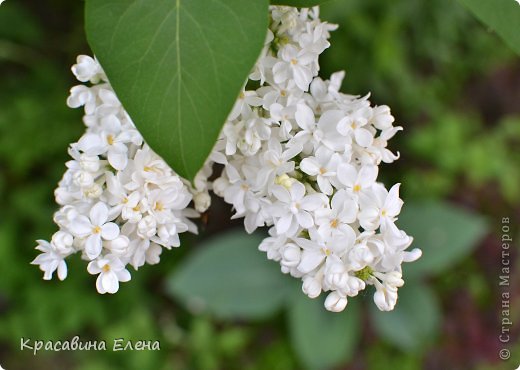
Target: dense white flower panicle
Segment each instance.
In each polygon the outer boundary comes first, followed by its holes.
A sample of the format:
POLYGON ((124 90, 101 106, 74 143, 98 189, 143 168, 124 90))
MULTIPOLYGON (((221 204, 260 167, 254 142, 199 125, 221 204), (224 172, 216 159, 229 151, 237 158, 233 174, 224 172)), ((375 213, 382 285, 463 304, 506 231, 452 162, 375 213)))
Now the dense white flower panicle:
POLYGON ((163 247, 169 249, 180 246, 179 234, 188 231, 197 233, 196 225, 187 218, 198 217, 198 212, 189 207, 192 200, 197 211, 205 211, 209 205, 207 178, 211 173, 211 167, 206 166, 195 179, 193 186, 181 178, 158 156, 147 146, 117 98, 96 58, 81 55, 71 70, 80 82, 90 82, 91 86, 79 85, 72 88, 67 103, 72 108, 83 106, 85 110, 84 122, 86 126, 86 133, 75 143, 71 144, 69 153, 72 158, 66 165, 67 169, 55 192, 57 203, 62 207, 56 213, 54 219, 60 229, 49 242, 39 240, 37 248, 42 252, 32 263, 40 266, 46 280, 50 279, 56 269, 59 280, 67 277, 66 257, 79 252, 84 260, 89 261, 87 270, 91 274, 98 275, 96 286, 99 293, 115 293, 119 288, 119 282, 127 282, 132 278, 126 267, 130 265, 136 270, 146 263, 158 264, 163 247))
POLYGON ((233 206, 235 218, 243 218, 246 231, 250 233, 263 226, 269 227, 269 235, 258 247, 272 260, 279 261, 282 272, 302 280, 302 291, 312 299, 326 292, 325 308, 336 313, 348 307, 348 300, 371 284, 375 289, 374 302, 380 310, 392 310, 397 302, 398 290, 403 284, 401 263, 414 261, 422 255, 419 249, 407 250, 413 239, 395 225, 404 202, 399 198, 399 183, 387 190, 377 179, 379 164, 392 162, 400 157, 387 148, 388 141, 403 127, 393 125, 394 119, 387 106, 372 106, 368 98, 344 94, 339 91, 345 72, 336 72, 327 81, 319 77, 319 55, 329 47, 329 34, 336 26, 320 21, 318 7, 300 10, 290 7, 270 6, 271 19, 264 48, 224 126, 209 159, 191 184, 179 177, 146 145, 118 100, 97 60, 81 55, 72 70, 80 81, 93 84, 73 87, 67 102, 70 107, 84 107, 86 131, 82 138, 70 147, 71 160, 55 194, 61 208, 53 217, 60 228, 50 242, 38 241, 37 249, 43 252, 34 261, 44 272, 44 279, 50 279, 56 270, 60 280, 67 276, 66 257, 78 251, 87 262, 89 273, 98 275, 96 286, 100 293, 115 293, 120 283, 130 280, 127 264, 137 270, 141 265, 158 263, 162 248, 179 247, 179 232, 196 232, 196 226, 187 218, 196 217, 210 206, 209 189, 233 206), (222 172, 209 181, 215 163, 221 164, 222 172))
MULTIPOLYGON (((399 196, 399 183, 388 190, 377 180, 379 164, 392 162, 399 157, 387 148, 387 141, 403 128, 393 125, 394 119, 387 106, 371 106, 367 96, 361 97, 339 93, 344 72, 334 73, 328 81, 318 77, 319 68, 318 57, 329 45, 329 32, 337 27, 319 20, 318 8, 298 10, 294 8, 271 6, 271 21, 264 49, 224 127, 207 166, 213 161, 223 165, 222 173, 212 182, 213 191, 234 207, 234 218, 243 217, 246 231, 253 232, 257 227, 269 226, 269 236, 258 246, 269 258, 279 262, 282 271, 302 280, 302 291, 312 299, 327 291, 326 309, 336 312, 344 310, 349 299, 370 285, 375 287, 374 302, 380 310, 392 310, 397 302, 397 291, 404 283, 401 277, 401 264, 419 259, 421 250, 406 251, 413 239, 395 225, 403 203, 399 196)), ((87 102, 89 98, 79 91, 77 99, 87 102)))

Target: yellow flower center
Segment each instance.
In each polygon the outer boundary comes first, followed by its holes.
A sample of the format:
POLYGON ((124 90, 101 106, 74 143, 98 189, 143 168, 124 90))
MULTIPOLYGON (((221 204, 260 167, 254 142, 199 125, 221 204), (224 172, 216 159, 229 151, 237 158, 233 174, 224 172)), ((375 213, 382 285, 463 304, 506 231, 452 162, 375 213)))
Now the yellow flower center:
POLYGON ((155 205, 154 209, 157 211, 163 211, 164 209, 164 207, 162 203, 160 202, 156 202, 155 205))
POLYGON ((102 268, 102 271, 105 273, 109 272, 111 269, 109 264, 105 264, 102 268))
POLYGON ((361 190, 361 186, 358 184, 357 184, 353 187, 353 191, 355 192, 359 192, 361 190))
POLYGON ((294 180, 287 175, 288 174, 282 174, 284 175, 277 176, 275 179, 275 184, 280 185, 284 187, 288 190, 291 188, 293 181, 294 180))
POLYGON ((111 134, 107 136, 107 141, 109 145, 113 145, 114 143, 114 139, 113 134, 112 136, 111 134))
POLYGON ((97 226, 96 225, 93 229, 93 233, 95 234, 99 234, 101 231, 101 227, 97 226))
POLYGON ((326 248, 327 247, 322 247, 321 249, 322 253, 324 253, 327 257, 331 255, 331 253, 330 249, 326 248))

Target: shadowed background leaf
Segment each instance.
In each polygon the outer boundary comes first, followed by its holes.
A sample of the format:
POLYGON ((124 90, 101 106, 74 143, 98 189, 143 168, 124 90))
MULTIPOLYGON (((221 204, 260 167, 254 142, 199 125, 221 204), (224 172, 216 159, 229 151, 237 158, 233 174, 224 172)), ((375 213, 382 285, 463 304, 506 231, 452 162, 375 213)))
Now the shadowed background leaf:
POLYGON ((320 298, 310 299, 300 291, 294 291, 295 295, 288 308, 289 321, 289 330, 295 351, 309 370, 318 370, 327 369, 352 359, 360 338, 361 318, 359 303, 353 297, 349 302, 346 310, 339 313, 330 312, 325 310, 323 304, 324 293, 320 298))
POLYGON ((380 312, 375 305, 370 304, 370 315, 375 329, 379 335, 404 351, 415 352, 420 352, 424 351, 426 345, 432 344, 436 339, 439 332, 439 325, 441 318, 440 307, 436 296, 432 289, 426 285, 415 282, 405 283, 405 285, 399 289, 399 295, 398 302, 393 311, 387 312, 380 312))
POLYGON ((487 228, 483 218, 447 203, 429 201, 418 203, 407 203, 399 217, 398 224, 410 235, 414 237, 413 246, 422 249, 423 255, 419 260, 403 266, 404 276, 409 277, 437 274, 442 272, 455 265, 465 257, 476 247, 476 243, 486 234, 487 228))
POLYGON ((236 318, 245 318, 250 319, 263 318, 272 314, 282 307, 287 297, 294 287, 290 282, 279 270, 277 264, 266 260, 264 252, 258 251, 258 246, 264 237, 260 234, 249 235, 242 231, 232 231, 201 244, 199 250, 191 255, 173 274, 169 282, 168 291, 188 308, 195 312, 208 312, 219 318, 231 319, 236 318))

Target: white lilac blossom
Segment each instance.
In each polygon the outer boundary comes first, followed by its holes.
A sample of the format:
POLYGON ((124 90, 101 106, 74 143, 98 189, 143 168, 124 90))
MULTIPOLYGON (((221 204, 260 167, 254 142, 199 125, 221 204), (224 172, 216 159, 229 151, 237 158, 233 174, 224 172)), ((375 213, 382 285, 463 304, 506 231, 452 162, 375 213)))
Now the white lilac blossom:
POLYGON ((234 207, 234 218, 244 217, 245 230, 252 233, 257 227, 269 226, 269 236, 259 246, 269 259, 279 261, 282 271, 302 280, 302 291, 312 299, 326 291, 325 308, 337 312, 346 308, 349 298, 357 295, 369 285, 375 286, 374 302, 380 310, 392 310, 397 302, 397 290, 403 285, 401 263, 414 261, 422 255, 419 249, 407 251, 413 239, 395 225, 403 203, 399 196, 399 184, 393 185, 389 191, 377 180, 379 164, 392 162, 399 157, 387 148, 387 143, 402 127, 393 126, 394 119, 387 106, 371 106, 367 96, 360 97, 338 92, 345 73, 334 73, 328 81, 318 77, 319 68, 318 57, 329 45, 329 34, 336 26, 320 21, 318 8, 298 10, 290 7, 270 7, 271 21, 264 49, 221 133, 219 140, 210 158, 224 166, 221 175, 213 181, 213 191, 234 207))
POLYGON ((399 183, 387 190, 377 179, 379 164, 394 162, 400 156, 387 149, 388 142, 402 127, 393 125, 394 119, 387 106, 372 106, 367 98, 339 93, 344 72, 336 72, 327 80, 320 79, 318 57, 329 45, 329 32, 337 27, 319 20, 319 8, 305 9, 271 6, 269 28, 264 48, 223 128, 209 159, 191 184, 180 178, 147 146, 122 107, 97 60, 81 55, 72 70, 79 80, 93 84, 73 87, 67 102, 70 107, 85 107, 86 134, 68 150, 72 158, 55 194, 61 208, 54 216, 60 228, 50 242, 38 241, 41 253, 34 261, 45 273, 44 278, 49 280, 56 269, 61 280, 68 274, 64 258, 78 251, 88 262, 88 272, 98 275, 96 286, 100 293, 115 293, 120 283, 130 280, 127 264, 137 269, 145 263, 156 264, 163 248, 179 247, 179 232, 196 232, 195 225, 186 217, 195 217, 210 206, 209 189, 233 206, 235 218, 244 218, 244 227, 248 233, 267 225, 269 234, 258 247, 269 259, 279 261, 282 272, 302 280, 302 291, 312 299, 326 292, 325 309, 336 312, 345 310, 349 300, 371 285, 375 288, 374 301, 380 310, 392 310, 397 302, 398 290, 403 284, 401 263, 414 261, 422 255, 419 249, 407 250, 413 239, 395 225, 403 203, 399 196, 399 183), (214 162, 222 165, 222 172, 209 182, 214 162))
POLYGON ((72 70, 80 82, 90 82, 91 86, 81 85, 73 87, 66 103, 73 108, 84 106, 86 131, 78 142, 71 144, 69 151, 72 158, 66 165, 67 169, 55 192, 57 202, 61 207, 56 213, 54 219, 60 229, 52 238, 50 242, 39 240, 37 249, 43 252, 31 263, 39 265, 44 274, 44 279, 50 280, 55 270, 61 281, 67 276, 66 257, 76 253, 89 262, 87 270, 90 274, 98 275, 96 286, 99 293, 116 293, 120 282, 128 282, 132 278, 126 267, 130 265, 136 270, 146 263, 158 264, 163 247, 169 249, 180 246, 179 233, 188 231, 196 233, 196 225, 187 218, 198 217, 198 212, 188 207, 192 201, 199 211, 203 211, 210 205, 206 178, 209 174, 207 167, 195 180, 195 187, 179 177, 169 166, 146 145, 116 96, 97 60, 88 56, 79 56, 72 70))

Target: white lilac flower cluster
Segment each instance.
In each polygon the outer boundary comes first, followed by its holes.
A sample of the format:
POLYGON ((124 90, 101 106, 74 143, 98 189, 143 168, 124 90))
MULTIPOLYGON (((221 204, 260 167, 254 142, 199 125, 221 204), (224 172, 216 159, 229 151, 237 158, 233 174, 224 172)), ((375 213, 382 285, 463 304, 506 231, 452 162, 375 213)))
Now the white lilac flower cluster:
MULTIPOLYGON (((158 263, 163 248, 169 249, 180 246, 179 233, 188 231, 197 233, 196 225, 187 218, 198 217, 198 212, 188 207, 193 197, 191 187, 183 180, 158 156, 146 145, 116 96, 97 60, 87 56, 79 56, 72 70, 79 81, 90 82, 91 86, 79 85, 72 88, 67 103, 72 108, 84 106, 86 131, 78 142, 71 144, 69 151, 72 160, 66 163, 67 169, 55 192, 56 201, 61 207, 55 214, 54 219, 60 230, 54 234, 51 241, 38 240, 37 249, 43 252, 31 263, 39 265, 44 274, 44 279, 51 279, 56 269, 59 280, 64 280, 67 275, 66 257, 79 252, 82 258, 89 261, 87 269, 90 274, 98 275, 96 286, 99 293, 115 293, 119 287, 119 282, 127 282, 132 278, 126 267, 129 263, 136 271, 141 265, 158 263)), ((206 192, 195 192, 197 199, 210 199, 206 192)), ((204 210, 199 201, 195 202, 200 210, 204 210)))
POLYGON ((375 287, 374 301, 380 310, 391 310, 396 305, 398 288, 403 285, 401 263, 414 261, 422 255, 419 249, 407 251, 413 239, 394 225, 403 203, 399 196, 399 183, 387 190, 377 179, 379 163, 392 163, 399 157, 387 149, 387 141, 403 128, 393 125, 394 120, 387 106, 371 106, 368 98, 342 94, 339 90, 344 72, 334 73, 328 82, 318 77, 318 57, 329 45, 329 32, 337 28, 319 20, 318 8, 298 10, 294 8, 270 6, 271 21, 265 47, 233 109, 208 160, 191 185, 177 175, 145 144, 118 100, 97 61, 81 55, 72 70, 80 81, 93 83, 90 87, 83 85, 74 87, 68 100, 69 107, 85 107, 86 134, 69 150, 72 159, 56 193, 57 202, 63 207, 54 215, 60 229, 49 242, 39 241, 38 249, 43 252, 33 261, 45 272, 44 279, 50 279, 56 269, 60 280, 68 274, 64 258, 78 251, 88 262, 88 272, 98 275, 97 288, 100 293, 117 292, 119 283, 130 280, 127 263, 136 269, 146 263, 157 264, 162 248, 179 247, 179 233, 187 231, 196 232, 196 226, 187 218, 196 217, 210 206, 209 188, 231 205, 236 212, 233 218, 243 218, 246 231, 250 233, 262 226, 270 226, 269 235, 259 247, 270 259, 279 261, 282 271, 302 280, 302 291, 312 298, 329 291, 324 307, 332 311, 343 311, 349 299, 370 285, 375 287), (223 171, 211 184, 208 180, 215 162, 222 165, 223 171), (196 210, 187 207, 192 200, 196 210))
POLYGON ((391 163, 399 157, 386 148, 388 142, 402 127, 393 126, 394 119, 387 106, 371 106, 367 96, 361 98, 339 93, 343 72, 333 74, 328 82, 318 77, 318 57, 329 45, 329 33, 335 26, 319 21, 318 8, 298 10, 290 7, 271 7, 271 23, 265 48, 225 125, 219 140, 210 158, 224 166, 222 173, 213 183, 213 191, 234 207, 234 218, 244 218, 245 229, 250 233, 264 225, 270 226, 269 235, 259 247, 270 259, 279 261, 282 271, 303 280, 302 291, 313 299, 323 291, 328 293, 324 306, 331 311, 341 311, 346 307, 348 298, 355 296, 369 285, 375 286, 374 302, 380 310, 392 310, 396 304, 398 288, 403 285, 401 263, 413 261, 420 257, 421 250, 406 251, 413 239, 395 226, 403 202, 399 197, 399 183, 387 190, 383 184, 376 182, 380 162, 391 163))

